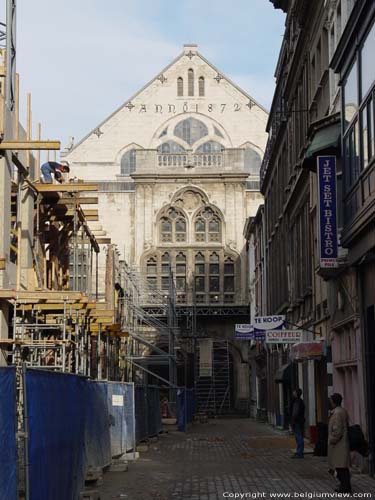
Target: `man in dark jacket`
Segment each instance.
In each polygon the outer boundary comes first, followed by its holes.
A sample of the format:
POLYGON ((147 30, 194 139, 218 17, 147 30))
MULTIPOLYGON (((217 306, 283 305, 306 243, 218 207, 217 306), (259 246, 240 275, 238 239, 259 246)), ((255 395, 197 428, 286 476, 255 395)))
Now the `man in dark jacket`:
POLYGON ((304 437, 305 409, 305 405, 301 397, 303 391, 299 388, 293 391, 293 398, 291 408, 291 426, 295 436, 297 447, 296 452, 291 458, 304 458, 304 437))
POLYGON ((66 173, 70 172, 69 166, 68 162, 59 163, 52 161, 48 161, 41 166, 41 171, 43 178, 43 183, 52 183, 53 181, 52 175, 54 175, 57 182, 62 183, 63 181, 62 173, 66 173))

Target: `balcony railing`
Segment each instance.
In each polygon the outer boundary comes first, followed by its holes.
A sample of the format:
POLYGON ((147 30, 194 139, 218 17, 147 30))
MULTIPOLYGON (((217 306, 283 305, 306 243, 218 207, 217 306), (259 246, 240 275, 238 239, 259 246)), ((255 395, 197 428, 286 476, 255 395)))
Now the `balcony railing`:
POLYGON ((223 153, 185 153, 173 154, 175 153, 168 154, 164 153, 160 153, 158 156, 158 165, 161 167, 186 167, 190 166, 199 167, 209 167, 213 166, 222 167, 224 162, 223 161, 223 153))

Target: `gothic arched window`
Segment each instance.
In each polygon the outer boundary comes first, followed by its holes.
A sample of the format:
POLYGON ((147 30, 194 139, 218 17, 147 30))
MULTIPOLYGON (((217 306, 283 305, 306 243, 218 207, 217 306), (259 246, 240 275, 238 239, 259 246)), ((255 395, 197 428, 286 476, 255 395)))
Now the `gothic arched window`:
POLYGON ((124 154, 121 159, 121 175, 129 175, 134 172, 135 172, 136 168, 136 151, 135 149, 131 149, 124 154))
POLYGON ((171 261, 170 255, 167 251, 162 255, 161 260, 161 286, 162 290, 169 290, 170 283, 170 279, 171 261))
POLYGON ((223 150, 223 146, 219 143, 211 140, 206 142, 197 148, 196 152, 201 153, 213 153, 220 152, 223 150))
POLYGON ((189 69, 188 72, 188 96, 194 96, 194 73, 193 69, 189 69))
MULTIPOLYGON (((210 255, 209 264, 209 289, 210 293, 220 293, 220 260, 219 256, 215 251, 210 255)), ((216 302, 219 298, 216 294, 216 296, 211 297, 210 301, 216 302)))
POLYGON ((234 262, 231 257, 225 257, 224 264, 224 302, 234 302, 235 282, 235 273, 234 262))
POLYGON ((194 227, 195 229, 195 240, 199 242, 220 242, 221 238, 221 221, 219 216, 210 208, 206 207, 197 214, 194 227))
POLYGON ((183 78, 181 77, 180 76, 177 80, 177 95, 178 97, 182 97, 183 95, 183 78))
POLYGON ((181 145, 174 141, 170 140, 169 140, 158 146, 157 151, 160 153, 170 154, 171 153, 183 153, 186 151, 185 150, 181 145))
POLYGON ((199 79, 199 96, 201 97, 205 96, 205 80, 203 76, 202 75, 199 79))
POLYGON ((162 243, 179 242, 186 242, 187 226, 186 220, 183 213, 173 207, 171 207, 167 212, 160 220, 160 239, 162 243))
POLYGON ((155 257, 151 257, 147 260, 146 265, 147 283, 151 289, 156 289, 157 287, 157 258, 155 257))
POLYGON ((244 152, 244 167, 246 172, 253 175, 259 175, 260 171, 261 163, 261 157, 258 152, 251 148, 246 148, 244 152))
POLYGON ((194 118, 188 118, 183 120, 176 125, 174 131, 174 135, 187 142, 190 146, 196 142, 202 138, 208 135, 208 129, 206 125, 201 121, 194 118))
POLYGON ((176 288, 177 292, 186 292, 186 255, 181 252, 176 255, 176 288))

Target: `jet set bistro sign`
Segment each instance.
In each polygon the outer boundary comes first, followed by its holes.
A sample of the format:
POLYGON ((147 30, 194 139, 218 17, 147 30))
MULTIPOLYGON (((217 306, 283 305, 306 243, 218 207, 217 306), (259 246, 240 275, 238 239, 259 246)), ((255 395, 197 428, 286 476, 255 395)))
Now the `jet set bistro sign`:
POLYGON ((274 316, 270 316, 254 317, 254 321, 253 324, 236 324, 235 329, 235 340, 251 340, 262 341, 268 343, 289 343, 294 344, 302 341, 302 330, 288 330, 284 329, 285 321, 285 315, 276 315, 274 316))
POLYGON ((318 185, 318 203, 319 215, 318 219, 319 225, 319 246, 320 268, 334 268, 338 267, 338 250, 337 227, 337 213, 336 190, 336 156, 318 156, 317 161, 318 185))

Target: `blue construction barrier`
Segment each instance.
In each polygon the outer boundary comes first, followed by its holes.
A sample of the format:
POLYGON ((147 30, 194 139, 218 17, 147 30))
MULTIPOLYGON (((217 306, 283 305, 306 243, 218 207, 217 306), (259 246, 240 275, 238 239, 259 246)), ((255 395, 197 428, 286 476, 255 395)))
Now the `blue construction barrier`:
POLYGON ((137 444, 148 439, 149 438, 155 436, 162 431, 162 424, 160 400, 160 388, 156 386, 135 386, 135 407, 136 429, 136 442, 137 444))
POLYGON ((30 369, 26 370, 26 388, 29 431, 29 500, 76 500, 84 486, 85 458, 85 419, 88 412, 86 408, 87 385, 88 381, 82 377, 43 370, 30 369))
POLYGON ((177 423, 179 431, 186 431, 187 424, 193 421, 194 414, 195 410, 195 405, 194 390, 182 388, 177 390, 177 423))
POLYGON ((0 500, 15 500, 18 498, 17 491, 17 455, 16 432, 16 387, 15 368, 0 368, 0 462, 0 500))
POLYGON ((147 395, 146 388, 142 386, 135 386, 135 408, 136 430, 136 442, 137 444, 148 439, 148 416, 147 412, 148 408, 147 401, 147 395))
POLYGON ((111 454, 112 457, 118 457, 127 452, 135 448, 134 397, 134 385, 131 383, 109 382, 106 384, 108 408, 110 420, 111 454))
POLYGON ((111 464, 110 418, 108 410, 107 399, 107 382, 97 382, 87 380, 85 386, 86 391, 85 398, 85 406, 86 410, 85 421, 85 468, 98 467, 103 468, 111 464))
POLYGON ((147 408, 147 421, 148 425, 147 429, 148 433, 148 437, 153 437, 157 435, 161 432, 162 428, 161 410, 160 401, 160 391, 159 387, 153 386, 146 386, 147 408))

